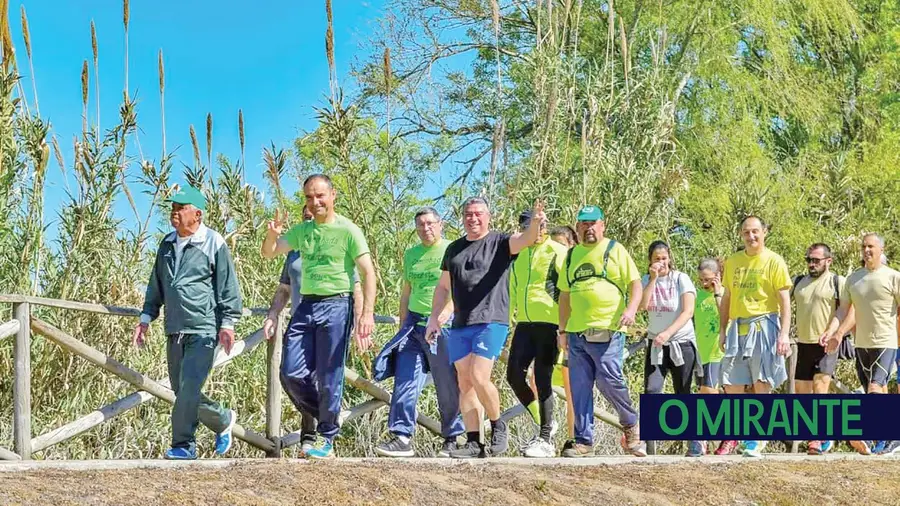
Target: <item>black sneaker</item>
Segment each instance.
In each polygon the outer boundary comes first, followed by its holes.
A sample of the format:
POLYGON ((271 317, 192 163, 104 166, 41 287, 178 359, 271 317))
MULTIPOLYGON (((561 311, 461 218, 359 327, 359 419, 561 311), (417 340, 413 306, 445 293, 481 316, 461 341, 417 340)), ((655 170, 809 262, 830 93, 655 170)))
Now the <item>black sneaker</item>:
POLYGON ((383 443, 375 448, 375 453, 380 456, 389 457, 414 457, 414 452, 410 443, 405 443, 395 436, 390 441, 383 443))
POLYGON ((449 452, 450 457, 459 459, 476 458, 486 458, 487 456, 484 448, 479 442, 471 441, 458 448, 449 452))
POLYGON ((490 452, 491 456, 500 456, 508 450, 509 443, 508 442, 508 430, 504 424, 503 428, 496 427, 492 430, 490 452))
POLYGON ((437 453, 436 457, 441 458, 450 458, 451 452, 456 450, 459 448, 456 442, 456 437, 451 437, 445 439, 440 450, 437 453))

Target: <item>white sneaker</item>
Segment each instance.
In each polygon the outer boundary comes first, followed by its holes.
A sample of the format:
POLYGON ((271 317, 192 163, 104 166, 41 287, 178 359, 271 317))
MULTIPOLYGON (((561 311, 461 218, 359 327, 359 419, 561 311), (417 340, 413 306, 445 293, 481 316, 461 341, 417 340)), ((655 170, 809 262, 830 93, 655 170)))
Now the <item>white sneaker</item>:
POLYGON ((537 439, 523 452, 525 457, 534 458, 551 458, 556 456, 555 449, 553 445, 541 439, 537 439))
POLYGON ((767 441, 743 441, 743 455, 747 457, 756 457, 754 458, 762 457, 762 450, 767 446, 767 441))

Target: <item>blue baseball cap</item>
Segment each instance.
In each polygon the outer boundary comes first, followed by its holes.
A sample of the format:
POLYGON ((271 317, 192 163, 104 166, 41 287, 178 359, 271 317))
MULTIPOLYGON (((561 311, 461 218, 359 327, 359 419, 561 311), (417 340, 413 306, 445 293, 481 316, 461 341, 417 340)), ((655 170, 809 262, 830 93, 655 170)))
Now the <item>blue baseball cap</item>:
POLYGON ((206 199, 202 192, 191 186, 183 186, 176 192, 169 197, 168 201, 174 203, 185 205, 189 204, 200 210, 205 211, 206 205, 206 199))
POLYGON ((595 221, 604 220, 605 216, 603 211, 600 207, 591 205, 587 205, 580 209, 577 215, 577 221, 595 221))

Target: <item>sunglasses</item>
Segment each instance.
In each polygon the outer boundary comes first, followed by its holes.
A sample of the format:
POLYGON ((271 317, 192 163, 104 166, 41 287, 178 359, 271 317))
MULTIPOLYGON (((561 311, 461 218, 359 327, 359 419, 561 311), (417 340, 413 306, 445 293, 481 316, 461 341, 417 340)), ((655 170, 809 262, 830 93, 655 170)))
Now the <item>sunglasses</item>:
POLYGON ((820 258, 806 257, 805 259, 807 263, 815 263, 817 264, 822 262, 826 260, 826 258, 820 258))

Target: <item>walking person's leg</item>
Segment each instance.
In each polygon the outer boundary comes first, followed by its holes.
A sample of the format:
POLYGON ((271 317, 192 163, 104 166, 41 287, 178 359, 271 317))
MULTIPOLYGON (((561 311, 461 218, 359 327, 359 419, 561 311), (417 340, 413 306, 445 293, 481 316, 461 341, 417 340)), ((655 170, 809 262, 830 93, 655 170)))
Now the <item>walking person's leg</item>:
POLYGON ((394 379, 394 388, 392 393, 388 421, 388 431, 392 436, 390 440, 377 446, 374 450, 376 454, 388 457, 410 457, 414 454, 411 440, 415 432, 416 416, 416 407, 419 396, 426 380, 426 375, 424 371, 425 355, 417 340, 409 338, 403 347, 395 352, 394 379))
POLYGON ((449 337, 447 330, 443 330, 437 338, 436 346, 432 348, 424 339, 424 328, 414 330, 413 337, 417 340, 424 351, 432 377, 437 396, 439 410, 441 417, 441 428, 444 442, 437 456, 444 457, 449 457, 449 452, 457 448, 456 437, 464 433, 465 429, 460 412, 460 394, 456 368, 452 363, 450 359, 447 341, 449 337))
POLYGON ((344 381, 344 368, 349 344, 353 313, 352 297, 341 297, 320 302, 316 304, 313 316, 316 327, 315 337, 316 347, 316 384, 318 392, 318 424, 317 431, 322 438, 319 445, 308 452, 307 456, 314 459, 329 458, 333 456, 333 442, 340 430, 339 421, 344 381))
POLYGON ((583 457, 593 454, 593 438, 594 410, 593 389, 595 373, 595 365, 592 358, 586 349, 584 338, 579 334, 569 333, 568 338, 569 362, 569 379, 571 383, 572 399, 574 410, 574 438, 567 442, 562 452, 562 457, 583 457))

